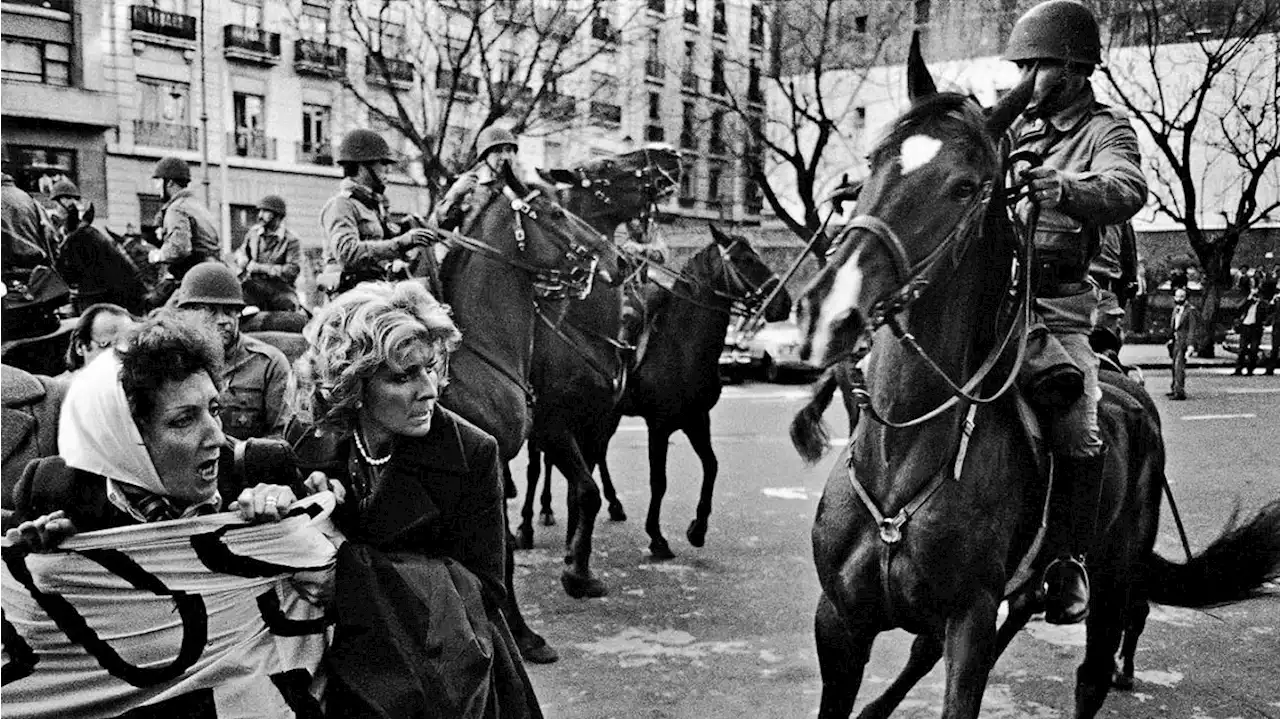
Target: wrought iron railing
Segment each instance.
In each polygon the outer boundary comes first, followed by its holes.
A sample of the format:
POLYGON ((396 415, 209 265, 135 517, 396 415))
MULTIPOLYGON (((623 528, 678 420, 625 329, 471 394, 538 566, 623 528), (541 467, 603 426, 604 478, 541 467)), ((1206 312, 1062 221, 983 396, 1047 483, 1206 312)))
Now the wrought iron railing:
POLYGON ((188 125, 145 120, 133 120, 134 145, 170 148, 184 150, 195 150, 199 148, 199 141, 200 137, 198 128, 188 125))
POLYGON ((621 119, 622 113, 620 105, 596 101, 590 102, 590 119, 609 124, 617 125, 621 123, 621 119))
POLYGON ((295 161, 302 164, 311 164, 331 167, 334 163, 332 144, 327 140, 311 141, 300 141, 295 143, 295 161))
POLYGON ((388 76, 392 82, 412 83, 414 78, 414 64, 410 61, 373 55, 366 57, 366 78, 378 82, 385 82, 388 76))
POLYGON ((143 31, 165 36, 194 41, 197 35, 197 24, 194 16, 170 12, 149 6, 135 5, 130 7, 131 30, 143 31))
POLYGON ((259 27, 254 27, 230 24, 224 26, 224 47, 241 49, 277 57, 281 56, 281 37, 279 33, 268 32, 259 27))
POLYGON ((341 74, 345 71, 346 63, 346 48, 323 42, 301 39, 295 41, 295 69, 299 71, 325 75, 336 75, 341 74))
POLYGON ((244 128, 237 128, 234 132, 228 133, 228 145, 232 153, 241 157, 275 160, 277 156, 276 147, 276 139, 268 137, 263 131, 244 128))

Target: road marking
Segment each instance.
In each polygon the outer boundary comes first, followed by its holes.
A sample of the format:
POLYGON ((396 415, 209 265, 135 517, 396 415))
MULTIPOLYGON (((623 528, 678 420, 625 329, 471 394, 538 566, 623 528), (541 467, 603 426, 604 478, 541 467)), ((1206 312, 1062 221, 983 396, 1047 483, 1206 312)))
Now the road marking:
POLYGON ((1208 420, 1255 418, 1258 416, 1253 413, 1240 413, 1238 414, 1220 414, 1190 415, 1182 416, 1181 419, 1185 421, 1208 420))
POLYGON ((1222 391, 1227 394, 1261 394, 1280 393, 1280 388, 1227 388, 1222 391))

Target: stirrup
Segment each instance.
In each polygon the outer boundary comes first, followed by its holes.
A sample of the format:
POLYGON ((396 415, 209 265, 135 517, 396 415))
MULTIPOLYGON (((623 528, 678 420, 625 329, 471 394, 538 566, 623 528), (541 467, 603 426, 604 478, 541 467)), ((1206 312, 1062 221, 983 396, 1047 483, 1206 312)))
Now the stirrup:
POLYGON ((1054 560, 1045 568, 1043 588, 1045 596, 1045 621, 1051 624, 1074 624, 1085 620, 1089 616, 1090 593, 1090 584, 1088 575, 1083 561, 1075 556, 1065 555, 1054 560))

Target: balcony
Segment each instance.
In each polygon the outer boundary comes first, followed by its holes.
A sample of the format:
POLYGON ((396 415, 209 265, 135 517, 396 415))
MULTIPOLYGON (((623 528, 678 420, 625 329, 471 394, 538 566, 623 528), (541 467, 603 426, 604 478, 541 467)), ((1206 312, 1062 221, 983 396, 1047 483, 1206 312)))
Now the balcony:
POLYGON ((502 2, 498 2, 493 5, 494 21, 501 25, 511 26, 517 29, 528 27, 532 24, 533 16, 532 3, 525 0, 506 0, 502 2))
POLYGON ((130 7, 131 16, 131 30, 172 38, 195 42, 197 35, 197 22, 195 17, 187 15, 164 11, 150 6, 134 5, 130 7))
POLYGON ((621 122, 622 113, 620 105, 596 101, 590 102, 590 119, 607 125, 618 126, 621 122))
POLYGON ((577 106, 576 108, 577 99, 575 96, 548 91, 543 94, 539 101, 540 108, 539 113, 543 119, 560 122, 570 122, 576 117, 577 106))
POLYGON ((437 95, 452 96, 459 101, 468 102, 474 99, 478 95, 480 82, 478 75, 460 74, 455 78, 454 71, 448 67, 437 68, 435 81, 437 95))
POLYGON ((200 144, 198 128, 192 126, 144 120, 133 120, 134 145, 167 148, 181 150, 197 150, 200 144))
POLYGON ((267 137, 263 131, 244 128, 237 128, 233 133, 227 133, 228 148, 230 153, 240 157, 275 160, 277 156, 275 139, 267 137))
POLYGON ((327 43, 300 39, 295 42, 294 68, 298 73, 325 77, 335 77, 343 75, 346 69, 346 48, 340 47, 327 43))
POLYGON ((331 143, 325 140, 311 142, 301 141, 295 143, 295 161, 300 164, 308 164, 322 166, 331 166, 335 163, 331 143))
POLYGON ((224 56, 228 58, 261 65, 274 65, 279 62, 281 55, 281 37, 279 33, 265 31, 261 28, 229 24, 224 26, 224 56))
POLYGON ((384 57, 376 54, 366 57, 365 69, 367 82, 385 85, 391 84, 398 85, 411 85, 414 80, 414 66, 412 62, 400 59, 384 57))
POLYGON ((665 129, 660 125, 652 124, 647 126, 646 127, 646 142, 665 142, 665 129))
POLYGON ((70 14, 73 10, 74 6, 74 0, 4 0, 4 4, 11 4, 28 6, 61 12, 70 14))
POLYGON ((665 66, 661 61, 653 59, 648 59, 645 63, 645 73, 647 78, 660 80, 665 77, 665 66))

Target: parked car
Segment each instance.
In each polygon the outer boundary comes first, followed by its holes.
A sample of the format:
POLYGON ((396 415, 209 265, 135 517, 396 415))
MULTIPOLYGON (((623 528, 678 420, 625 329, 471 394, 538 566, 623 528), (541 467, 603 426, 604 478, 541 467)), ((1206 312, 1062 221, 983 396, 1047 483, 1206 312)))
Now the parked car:
POLYGON ((790 320, 768 323, 756 333, 745 336, 735 328, 730 328, 720 359, 721 373, 733 380, 747 374, 757 374, 770 382, 777 382, 788 376, 811 375, 821 371, 821 367, 812 361, 801 359, 798 353, 803 342, 802 332, 797 324, 790 320))
MULTIPOLYGON (((1226 335, 1221 346, 1224 351, 1234 354, 1238 354, 1240 350, 1240 335, 1237 330, 1231 329, 1226 335)), ((1259 352, 1260 356, 1266 355, 1271 351, 1274 341, 1273 330, 1269 327, 1264 330, 1259 347, 1259 352)))

